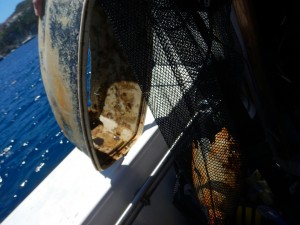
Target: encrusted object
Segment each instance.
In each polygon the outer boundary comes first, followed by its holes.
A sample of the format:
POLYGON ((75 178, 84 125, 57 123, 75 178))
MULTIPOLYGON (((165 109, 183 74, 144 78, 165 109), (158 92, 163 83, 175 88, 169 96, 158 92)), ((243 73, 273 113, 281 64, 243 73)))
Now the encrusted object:
POLYGON ((45 6, 45 12, 39 23, 39 47, 41 70, 44 85, 50 105, 57 121, 67 138, 91 158, 96 168, 100 170, 106 168, 126 154, 142 130, 145 113, 145 105, 140 88, 135 79, 132 71, 123 52, 114 36, 106 16, 97 1, 79 0, 47 0, 45 6), (87 77, 88 52, 90 52, 91 75, 87 77), (87 106, 90 101, 92 106, 87 106))
POLYGON ((226 127, 223 127, 215 136, 215 140, 211 143, 208 151, 206 151, 201 147, 201 143, 194 141, 192 148, 192 177, 194 186, 197 190, 199 202, 203 207, 208 216, 210 225, 219 225, 228 224, 228 215, 232 215, 235 210, 235 206, 239 195, 240 185, 241 158, 237 141, 232 137, 226 127))

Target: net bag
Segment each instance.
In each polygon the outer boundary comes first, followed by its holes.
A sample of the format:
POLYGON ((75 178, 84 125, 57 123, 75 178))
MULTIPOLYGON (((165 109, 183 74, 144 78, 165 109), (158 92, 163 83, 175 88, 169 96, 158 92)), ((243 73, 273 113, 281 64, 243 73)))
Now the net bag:
POLYGON ((126 1, 108 0, 102 0, 96 3, 101 5, 108 17, 117 38, 134 72, 148 105, 152 112, 163 136, 168 145, 172 150, 174 161, 178 169, 193 187, 200 204, 209 224, 231 224, 231 218, 234 213, 241 188, 242 155, 240 139, 238 135, 241 127, 234 113, 237 109, 244 110, 240 103, 241 83, 243 68, 243 63, 238 42, 230 19, 231 11, 230 1, 213 1, 147 0, 130 0, 126 1))

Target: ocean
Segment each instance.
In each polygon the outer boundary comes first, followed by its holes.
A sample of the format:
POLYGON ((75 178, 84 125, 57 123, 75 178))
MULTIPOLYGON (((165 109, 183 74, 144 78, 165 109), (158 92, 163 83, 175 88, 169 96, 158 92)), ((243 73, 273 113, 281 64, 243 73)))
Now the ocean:
POLYGON ((74 145, 69 142, 64 136, 62 131, 57 124, 47 100, 40 72, 38 50, 38 39, 34 38, 11 53, 6 58, 0 62, 0 168, 0 223, 4 220, 6 216, 26 198, 30 192, 74 149, 74 145))

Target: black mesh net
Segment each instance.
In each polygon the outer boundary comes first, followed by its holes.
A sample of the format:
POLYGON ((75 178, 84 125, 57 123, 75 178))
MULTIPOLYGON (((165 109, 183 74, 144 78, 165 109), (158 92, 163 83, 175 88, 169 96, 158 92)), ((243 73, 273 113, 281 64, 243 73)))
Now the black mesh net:
POLYGON ((180 171, 193 186, 207 219, 210 224, 224 224, 229 223, 230 217, 234 212, 241 184, 241 171, 242 159, 238 134, 239 125, 232 111, 233 106, 238 109, 239 103, 240 83, 243 63, 230 18, 230 2, 224 1, 204 1, 156 0, 145 1, 141 0, 118 1, 114 0, 100 0, 101 4, 108 16, 118 39, 134 71, 145 97, 166 142, 172 150, 177 167, 180 171))

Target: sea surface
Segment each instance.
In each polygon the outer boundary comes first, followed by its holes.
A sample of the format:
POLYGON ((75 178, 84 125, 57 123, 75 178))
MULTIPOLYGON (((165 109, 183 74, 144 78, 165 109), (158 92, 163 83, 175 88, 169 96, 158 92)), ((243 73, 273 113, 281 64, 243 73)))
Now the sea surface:
POLYGON ((11 53, 6 58, 0 62, 0 224, 8 214, 23 201, 29 193, 70 153, 74 147, 64 136, 63 133, 57 124, 47 100, 40 72, 38 50, 38 42, 36 37, 11 53))

